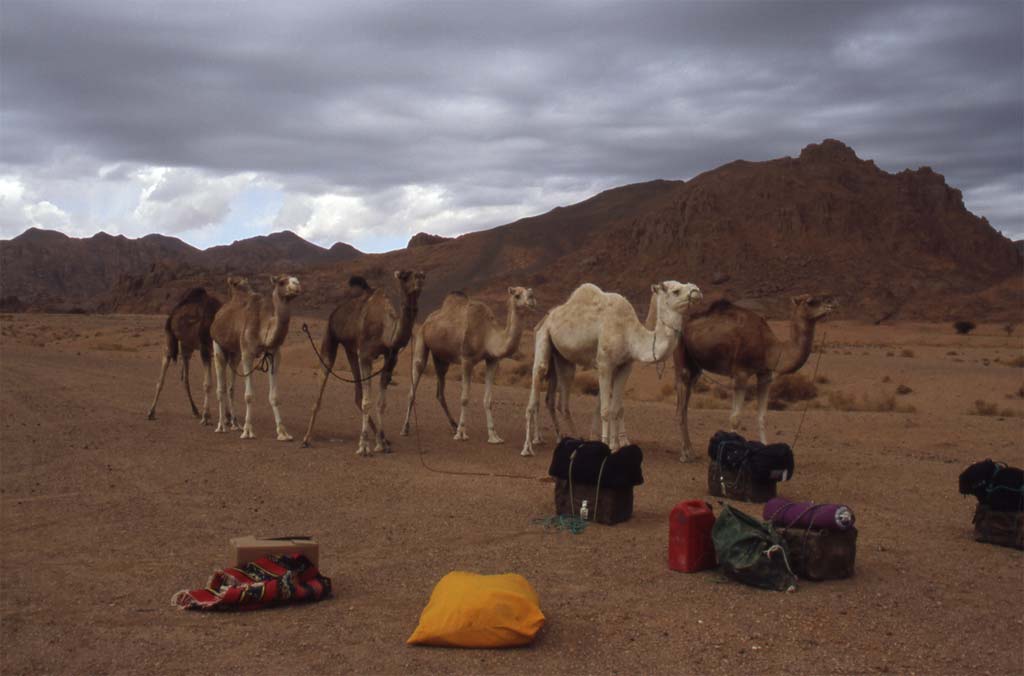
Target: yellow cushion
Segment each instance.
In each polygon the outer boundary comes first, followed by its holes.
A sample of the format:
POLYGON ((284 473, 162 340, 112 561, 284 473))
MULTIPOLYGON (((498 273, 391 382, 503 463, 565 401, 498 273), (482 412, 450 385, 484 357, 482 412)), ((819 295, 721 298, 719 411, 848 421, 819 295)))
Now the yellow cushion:
POLYGON ((466 572, 452 572, 443 577, 434 588, 429 601, 414 632, 407 640, 408 644, 480 648, 512 647, 530 644, 543 625, 545 618, 539 607, 538 597, 528 581, 519 574, 480 575, 466 572))

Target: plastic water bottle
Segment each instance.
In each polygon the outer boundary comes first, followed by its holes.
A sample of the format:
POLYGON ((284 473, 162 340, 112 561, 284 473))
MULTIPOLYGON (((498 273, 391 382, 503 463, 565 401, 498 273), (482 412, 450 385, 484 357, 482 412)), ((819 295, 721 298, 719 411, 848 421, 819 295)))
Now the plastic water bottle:
POLYGON ((583 499, 579 514, 581 519, 585 521, 589 519, 588 501, 583 499))

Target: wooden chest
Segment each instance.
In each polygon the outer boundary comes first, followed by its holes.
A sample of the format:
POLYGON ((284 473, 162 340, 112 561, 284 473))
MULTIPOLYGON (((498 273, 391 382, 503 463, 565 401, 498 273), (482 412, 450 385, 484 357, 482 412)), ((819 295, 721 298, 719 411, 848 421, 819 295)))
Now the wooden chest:
POLYGON ((584 500, 588 501, 589 520, 608 525, 612 525, 628 520, 633 515, 633 486, 612 488, 602 487, 599 492, 596 485, 574 482, 571 487, 571 503, 570 499, 570 482, 565 479, 556 479, 554 492, 556 513, 560 515, 579 516, 579 510, 584 500))
POLYGON ((776 528, 788 545, 790 566, 799 577, 816 581, 848 578, 853 575, 856 555, 857 530, 853 527, 845 531, 837 531, 795 528, 776 528))
POLYGON ((988 506, 978 503, 973 521, 976 540, 1024 550, 1024 513, 993 510, 988 506))
POLYGON ((763 503, 777 496, 777 480, 759 481, 753 478, 747 465, 736 471, 711 460, 708 471, 708 490, 711 495, 750 502, 763 503))

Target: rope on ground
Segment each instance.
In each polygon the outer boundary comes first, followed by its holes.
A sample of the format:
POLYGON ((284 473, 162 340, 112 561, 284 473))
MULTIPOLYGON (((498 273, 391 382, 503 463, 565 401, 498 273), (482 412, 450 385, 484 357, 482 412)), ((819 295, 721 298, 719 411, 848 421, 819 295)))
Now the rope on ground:
POLYGON ((575 535, 582 533, 587 528, 588 522, 576 516, 568 515, 556 515, 550 517, 533 519, 531 523, 535 525, 542 525, 545 531, 567 531, 575 535))
POLYGON ((428 465, 425 461, 424 457, 425 453, 421 443, 417 409, 414 401, 412 409, 415 428, 417 449, 420 462, 425 469, 435 473, 460 476, 472 476, 502 478, 519 479, 531 480, 536 481, 538 477, 525 475, 491 472, 479 472, 459 470, 455 470, 437 469, 428 465))

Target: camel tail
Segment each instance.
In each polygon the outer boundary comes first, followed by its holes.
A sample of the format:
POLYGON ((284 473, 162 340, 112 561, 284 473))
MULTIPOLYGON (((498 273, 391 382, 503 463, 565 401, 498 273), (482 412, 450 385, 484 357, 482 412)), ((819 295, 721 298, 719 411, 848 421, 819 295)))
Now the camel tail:
POLYGON ((177 361, 179 350, 179 343, 177 338, 173 333, 171 326, 171 315, 168 315, 164 326, 165 338, 165 355, 172 361, 177 361))

